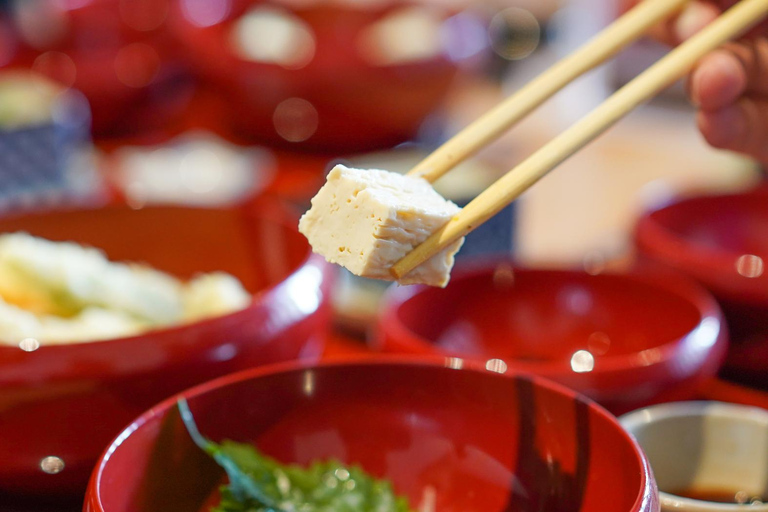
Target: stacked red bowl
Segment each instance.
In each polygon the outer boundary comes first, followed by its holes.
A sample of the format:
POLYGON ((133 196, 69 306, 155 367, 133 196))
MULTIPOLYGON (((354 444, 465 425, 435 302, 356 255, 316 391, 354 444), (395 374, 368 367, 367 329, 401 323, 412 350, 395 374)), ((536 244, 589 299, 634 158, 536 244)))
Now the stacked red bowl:
POLYGON ((373 2, 347 2, 327 0, 306 2, 273 2, 257 0, 223 0, 219 2, 179 0, 171 14, 170 27, 183 46, 190 64, 204 81, 214 86, 227 101, 225 114, 241 136, 286 147, 325 152, 343 151, 348 152, 391 146, 412 138, 430 113, 434 112, 447 93, 465 55, 455 47, 463 42, 455 32, 461 30, 454 11, 434 3, 399 1, 373 2), (411 29, 400 28, 396 38, 389 37, 393 23, 410 23, 411 29), (402 48, 423 50, 422 54, 403 53, 402 48), (445 44, 451 41, 453 53, 445 44))
POLYGON ((40 2, 19 2, 16 11, 16 22, 25 43, 12 64, 34 69, 68 86, 78 89, 87 97, 92 111, 94 135, 100 137, 125 136, 164 129, 179 118, 191 100, 193 89, 192 81, 165 26, 171 7, 171 0, 88 0, 80 2, 44 0, 40 2))
POLYGON ((765 264, 768 260, 768 189, 761 187, 744 193, 695 197, 679 200, 643 215, 636 227, 635 239, 639 256, 693 277, 710 290, 722 305, 731 335, 732 343, 723 372, 723 376, 757 387, 768 388, 768 279, 765 264))
POLYGON ((214 209, 153 206, 138 210, 125 207, 64 211, 0 220, 0 232, 24 231, 53 240, 71 240, 103 249, 111 260, 143 262, 183 279, 200 272, 223 270, 238 278, 254 298, 245 309, 197 322, 151 330, 137 336, 101 341, 35 346, 0 344, 0 454, 0 496, 4 493, 55 500, 82 493, 96 459, 108 442, 132 419, 161 400, 192 385, 245 368, 291 359, 318 359, 323 349, 324 333, 329 314, 329 265, 312 255, 306 240, 297 232, 295 217, 276 202, 264 200, 240 209, 214 209))

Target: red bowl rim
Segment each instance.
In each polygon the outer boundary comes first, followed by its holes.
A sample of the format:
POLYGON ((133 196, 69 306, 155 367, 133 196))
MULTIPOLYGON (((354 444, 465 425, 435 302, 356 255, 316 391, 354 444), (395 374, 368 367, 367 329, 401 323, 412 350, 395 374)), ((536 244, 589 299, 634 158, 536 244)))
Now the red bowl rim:
MULTIPOLYGON (((685 237, 677 234, 657 219, 660 212, 669 212, 692 204, 724 201, 733 202, 745 197, 759 197, 764 196, 768 200, 767 190, 759 189, 741 193, 697 196, 684 198, 647 212, 640 217, 634 230, 634 237, 636 242, 641 249, 655 256, 660 256, 683 268, 689 267, 699 268, 703 272, 714 270, 720 272, 726 269, 735 273, 735 261, 745 253, 736 251, 697 244, 685 237)), ((767 274, 763 274, 763 278, 768 278, 767 274)))
MULTIPOLYGON (((299 76, 306 72, 307 67, 297 68, 287 68, 276 63, 259 62, 239 57, 235 52, 231 50, 231 45, 223 43, 225 39, 215 32, 227 29, 243 14, 229 12, 224 19, 212 25, 206 26, 197 26, 188 19, 181 10, 180 2, 175 2, 171 7, 168 20, 168 26, 178 42, 192 51, 194 61, 210 72, 225 62, 227 66, 241 66, 254 69, 275 69, 287 74, 299 76), (216 52, 216 64, 212 64, 206 52, 196 51, 201 48, 210 48, 209 43, 212 39, 216 43, 218 48, 229 50, 216 52), (205 34, 204 38, 199 36, 205 34)), ((409 70, 420 71, 426 66, 456 66, 442 52, 433 56, 413 62, 405 62, 396 64, 376 66, 370 65, 365 67, 374 70, 409 70)), ((377 12, 386 12, 398 6, 417 5, 413 0, 394 0, 391 4, 369 10, 377 12)), ((341 66, 336 62, 333 69, 337 71, 343 69, 353 71, 361 67, 357 65, 351 65, 341 66)), ((289 9, 298 12, 312 10, 313 7, 298 7, 289 9)), ((355 8, 347 6, 339 6, 340 9, 349 10, 355 8)), ((260 2, 252 2, 254 6, 260 2)))
MULTIPOLYGON (((308 244, 306 254, 299 265, 281 281, 251 293, 251 303, 245 308, 225 314, 199 320, 147 330, 135 335, 101 340, 64 342, 48 345, 42 344, 35 352, 53 352, 71 350, 75 347, 88 347, 107 344, 111 345, 130 344, 149 335, 161 333, 171 333, 182 334, 187 331, 211 326, 224 320, 248 314, 262 305, 265 299, 281 284, 295 275, 313 261, 323 266, 323 260, 312 252, 311 248, 308 244)), ((271 198, 260 197, 252 204, 237 205, 231 208, 202 207, 171 204, 154 204, 141 208, 141 210, 165 209, 207 211, 222 211, 244 209, 243 213, 256 213, 259 208, 268 208, 273 221, 277 224, 298 233, 297 221, 293 221, 291 210, 281 201, 271 198)), ((109 204, 100 207, 70 208, 28 214, 3 216, 2 219, 22 219, 28 217, 42 217, 59 214, 103 210, 129 210, 128 205, 116 204, 109 204)), ((16 352, 20 349, 15 345, 0 343, 0 356, 5 351, 16 352)))
MULTIPOLYGON (((380 367, 394 366, 420 368, 418 367, 450 368, 455 359, 435 356, 411 356, 399 354, 375 355, 349 355, 315 363, 297 360, 271 364, 240 371, 217 378, 190 388, 162 401, 139 416, 119 434, 114 439, 103 452, 93 470, 86 493, 84 510, 91 512, 108 512, 102 507, 101 494, 101 477, 111 455, 131 434, 153 418, 173 408, 180 398, 190 399, 204 394, 216 389, 244 381, 253 380, 272 375, 315 369, 357 366, 380 367)), ((649 462, 635 438, 622 427, 617 418, 593 400, 565 386, 541 377, 522 371, 513 370, 498 376, 502 378, 521 378, 528 379, 536 386, 548 389, 573 400, 585 403, 593 413, 616 428, 625 441, 629 442, 641 472, 640 479, 640 488, 630 512, 637 512, 645 510, 644 506, 658 491, 649 462)), ((464 360, 462 367, 454 371, 468 371, 478 373, 497 373, 469 360, 464 360)))
MULTIPOLYGON (((681 297, 693 305, 701 316, 695 327, 685 334, 649 349, 660 350, 661 357, 654 358, 653 363, 641 362, 637 358, 646 351, 625 354, 600 356, 600 364, 584 375, 590 376, 621 373, 636 368, 648 368, 666 365, 678 357, 677 350, 693 334, 708 322, 717 322, 718 334, 707 348, 710 352, 720 344, 723 352, 727 338, 726 327, 721 309, 709 292, 693 280, 677 273, 665 273, 661 274, 635 269, 624 273, 608 272, 593 275, 578 269, 544 268, 525 267, 517 264, 507 257, 479 258, 455 270, 452 280, 471 278, 485 274, 500 264, 507 264, 516 272, 570 276, 591 276, 631 282, 660 289, 665 293, 681 297)), ((400 345, 405 345, 415 353, 430 353, 450 357, 450 352, 434 346, 429 340, 414 333, 401 322, 398 313, 400 306, 421 291, 430 289, 422 284, 408 287, 391 286, 385 293, 379 311, 374 342, 380 350, 384 344, 385 332, 397 338, 400 345)), ((550 378, 573 374, 568 362, 560 359, 534 362, 498 357, 490 358, 503 360, 509 367, 550 378)))

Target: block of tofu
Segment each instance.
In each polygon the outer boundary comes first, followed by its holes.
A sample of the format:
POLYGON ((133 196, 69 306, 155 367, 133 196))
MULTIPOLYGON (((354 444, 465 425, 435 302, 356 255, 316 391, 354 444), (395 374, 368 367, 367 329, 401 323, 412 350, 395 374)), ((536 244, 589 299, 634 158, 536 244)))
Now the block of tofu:
MULTIPOLYGON (((441 227, 460 210, 458 206, 439 195, 426 180, 377 169, 356 169, 337 164, 330 172, 324 185, 312 200, 312 207, 300 218, 299 229, 307 238, 314 251, 325 257, 329 262, 339 264, 359 276, 388 280, 394 279, 390 272, 390 267, 441 227)), ((461 238, 399 280, 400 285, 420 283, 443 287, 448 283, 455 254, 465 241, 461 238)))

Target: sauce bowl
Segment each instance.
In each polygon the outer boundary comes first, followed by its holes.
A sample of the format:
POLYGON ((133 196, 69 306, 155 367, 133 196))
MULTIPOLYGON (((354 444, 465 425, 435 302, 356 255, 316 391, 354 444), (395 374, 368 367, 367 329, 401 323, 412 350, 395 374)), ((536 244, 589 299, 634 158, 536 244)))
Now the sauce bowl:
POLYGON ((638 441, 649 459, 659 485, 662 512, 733 512, 746 509, 758 512, 768 512, 768 505, 754 500, 768 496, 768 411, 760 408, 716 402, 681 402, 659 405, 632 412, 620 418, 621 423, 638 441), (717 502, 712 499, 723 500, 729 499, 731 503, 717 502))

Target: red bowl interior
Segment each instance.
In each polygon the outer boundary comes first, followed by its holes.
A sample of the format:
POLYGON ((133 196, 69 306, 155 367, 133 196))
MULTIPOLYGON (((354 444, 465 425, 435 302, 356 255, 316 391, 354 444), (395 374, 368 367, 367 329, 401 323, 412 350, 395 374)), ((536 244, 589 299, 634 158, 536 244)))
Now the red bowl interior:
POLYGON ((379 318, 376 342, 384 351, 438 354, 471 358, 494 366, 513 367, 548 377, 588 394, 616 412, 633 408, 644 403, 692 393, 698 380, 713 376, 720 364, 725 348, 726 338, 719 308, 707 293, 692 283, 675 276, 590 274, 574 271, 538 270, 514 268, 508 262, 491 262, 462 268, 455 273, 446 289, 427 287, 391 288, 379 318))
POLYGON ((191 64, 201 76, 226 94, 231 108, 231 121, 240 134, 259 140, 294 148, 328 151, 352 151, 390 146, 413 137, 426 116, 435 110, 445 96, 458 69, 457 63, 443 56, 400 65, 376 66, 366 61, 357 50, 357 38, 361 30, 407 2, 395 1, 376 6, 335 5, 319 2, 295 8, 292 12, 310 26, 317 42, 314 57, 304 68, 290 69, 274 64, 246 60, 237 55, 232 46, 230 33, 235 21, 249 9, 260 4, 270 4, 259 0, 236 0, 224 18, 209 26, 200 26, 190 21, 184 11, 185 1, 178 1, 169 22, 191 64), (274 127, 275 108, 290 97, 308 101, 317 112, 317 129, 311 136, 298 142, 286 141, 274 127))
MULTIPOLYGON (((605 512, 658 510, 657 493, 647 462, 636 444, 605 411, 569 391, 521 374, 508 378, 483 370, 456 369, 426 363, 383 361, 335 363, 307 369, 296 366, 245 372, 209 383, 185 393, 202 433, 213 440, 230 439, 257 444, 262 451, 283 461, 304 464, 318 458, 335 457, 349 463, 357 463, 377 477, 386 478, 416 507, 426 494, 434 493, 437 512, 515 510, 605 512)), ((198 511, 220 482, 223 474, 191 442, 182 425, 172 399, 141 416, 111 445, 93 473, 84 510, 90 512, 198 511)))
POLYGON ((275 202, 265 200, 243 209, 201 209, 178 207, 155 207, 136 210, 124 207, 59 212, 0 220, 0 232, 21 230, 56 240, 72 240, 101 248, 114 260, 142 261, 184 279, 200 271, 224 270, 238 277, 254 296, 252 304, 244 310, 200 322, 155 330, 134 337, 88 343, 46 346, 30 353, 13 346, 0 346, 0 412, 0 452, 4 461, 0 468, 0 491, 33 494, 40 498, 55 494, 82 493, 95 459, 110 439, 136 415, 158 401, 192 385, 239 369, 296 358, 318 358, 322 350, 322 335, 328 319, 329 266, 312 255, 305 239, 297 232, 295 217, 275 202), (66 468, 55 476, 43 473, 38 463, 47 455, 63 458, 66 468))

